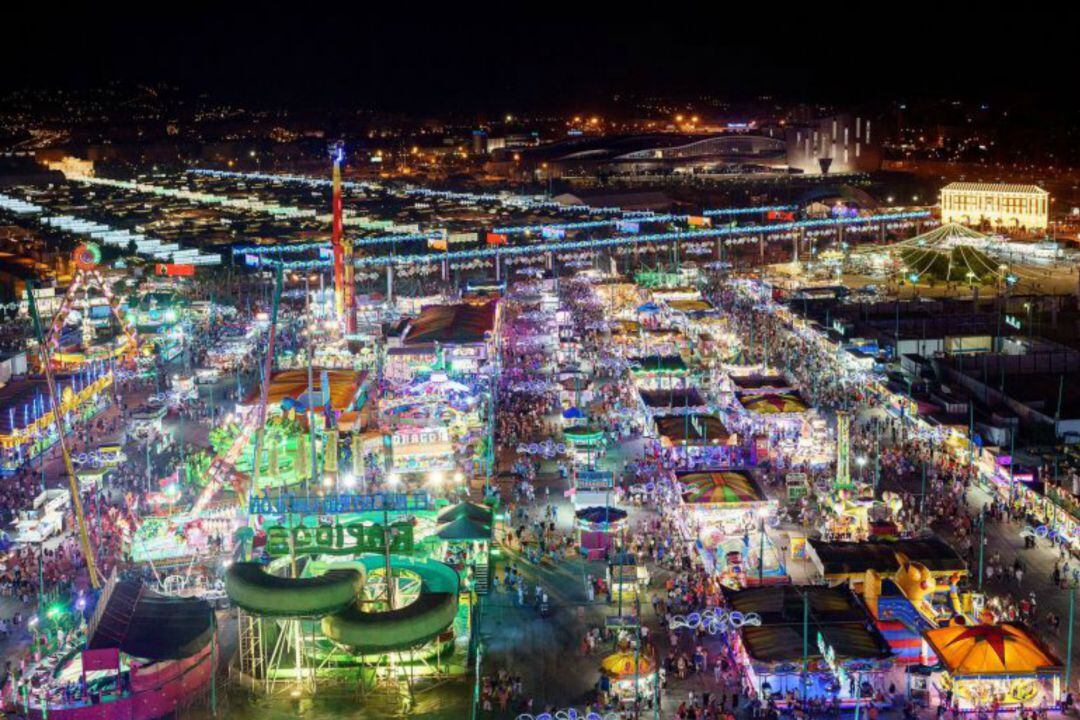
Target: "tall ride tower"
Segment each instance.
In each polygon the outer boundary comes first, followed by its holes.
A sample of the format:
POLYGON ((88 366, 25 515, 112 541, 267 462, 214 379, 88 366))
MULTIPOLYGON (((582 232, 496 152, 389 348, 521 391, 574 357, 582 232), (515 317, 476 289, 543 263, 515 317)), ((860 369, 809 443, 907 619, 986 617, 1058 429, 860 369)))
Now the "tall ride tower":
POLYGON ((850 414, 846 411, 837 411, 836 454, 836 472, 834 482, 834 489, 849 489, 853 487, 850 471, 850 414))
POLYGON ((353 251, 352 243, 344 237, 341 167, 344 157, 344 146, 340 143, 333 143, 330 150, 333 165, 332 174, 332 235, 331 240, 333 253, 334 271, 335 313, 346 334, 355 333, 355 317, 353 251))

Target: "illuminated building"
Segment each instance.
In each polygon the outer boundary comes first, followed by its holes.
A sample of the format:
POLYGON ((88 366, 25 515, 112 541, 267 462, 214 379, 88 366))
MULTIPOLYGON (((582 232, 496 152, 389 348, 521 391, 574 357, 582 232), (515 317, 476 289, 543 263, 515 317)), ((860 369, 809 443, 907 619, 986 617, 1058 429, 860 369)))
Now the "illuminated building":
POLYGON ((950 184, 941 189, 940 202, 943 223, 981 224, 985 222, 995 226, 1025 228, 1029 230, 1045 230, 1048 224, 1049 210, 1049 193, 1036 185, 969 183, 956 182, 950 184))
POLYGON ((841 114, 816 119, 787 127, 785 135, 787 142, 787 161, 790 166, 809 174, 872 172, 881 168, 880 133, 871 119, 845 114, 841 114))
POLYGON ((61 160, 55 161, 49 161, 44 164, 51 170, 62 172, 66 177, 92 177, 94 174, 94 162, 91 160, 84 160, 70 156, 65 156, 61 160))

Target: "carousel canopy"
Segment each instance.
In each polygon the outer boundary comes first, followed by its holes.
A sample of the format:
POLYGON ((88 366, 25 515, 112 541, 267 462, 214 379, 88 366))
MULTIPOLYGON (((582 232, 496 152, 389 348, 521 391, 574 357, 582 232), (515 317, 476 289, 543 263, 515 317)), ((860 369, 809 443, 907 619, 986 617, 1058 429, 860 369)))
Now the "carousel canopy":
POLYGON ((470 393, 471 389, 466 384, 451 380, 444 373, 434 373, 428 380, 414 383, 407 388, 407 392, 414 394, 437 394, 460 393, 470 393))
POLYGON ((717 416, 691 413, 690 415, 667 415, 653 417, 658 433, 663 439, 672 444, 687 445, 719 445, 728 444, 732 437, 727 431, 723 423, 717 416))
POLYGON ((724 594, 730 609, 744 614, 757 613, 761 619, 761 625, 744 625, 741 630, 743 642, 751 658, 759 662, 776 663, 801 663, 803 649, 803 629, 804 593, 809 604, 807 649, 811 658, 821 658, 818 636, 833 649, 838 661, 887 659, 891 654, 888 643, 847 586, 832 587, 816 586, 778 586, 736 591, 725 588, 724 594))
POLYGON ((794 391, 787 392, 775 392, 744 394, 739 395, 739 402, 749 411, 762 415, 797 413, 804 413, 810 408, 798 392, 794 391))
POLYGON ((606 675, 615 679, 622 679, 636 675, 644 677, 650 675, 654 669, 654 664, 651 658, 641 655, 635 660, 634 652, 618 652, 604 658, 601 663, 601 671, 606 675))
POLYGON ((424 308, 420 315, 409 323, 404 339, 404 345, 413 345, 437 342, 444 344, 458 344, 483 342, 487 333, 493 331, 497 301, 492 301, 479 305, 467 304, 441 305, 424 308))
POLYGON ((999 625, 951 625, 926 631, 923 636, 952 675, 982 676, 987 675, 1031 675, 1041 672, 1060 671, 1063 662, 1022 624, 1004 623, 999 625))
POLYGON ((684 502, 698 504, 714 504, 760 502, 765 502, 766 498, 758 484, 748 473, 736 471, 724 472, 692 472, 678 473, 676 479, 686 487, 682 494, 684 502))

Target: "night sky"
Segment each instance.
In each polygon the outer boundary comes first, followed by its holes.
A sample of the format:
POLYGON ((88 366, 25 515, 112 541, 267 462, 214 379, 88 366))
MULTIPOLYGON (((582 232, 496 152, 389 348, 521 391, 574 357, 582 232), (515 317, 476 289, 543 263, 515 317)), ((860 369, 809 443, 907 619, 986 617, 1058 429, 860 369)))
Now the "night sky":
POLYGON ((9 26, 0 47, 2 89, 94 86, 113 80, 136 82, 166 81, 222 99, 289 105, 327 105, 427 112, 543 108, 603 109, 615 93, 691 98, 702 93, 737 100, 769 94, 787 100, 855 102, 934 96, 1027 104, 1059 103, 1071 109, 1078 105, 1072 39, 1064 34, 1071 21, 1046 22, 1037 35, 1003 36, 1000 29, 957 31, 940 28, 949 22, 940 10, 908 21, 860 15, 841 6, 795 17, 777 6, 751 14, 747 9, 686 10, 669 3, 642 7, 626 2, 603 12, 586 12, 569 3, 508 2, 501 5, 456 4, 453 11, 428 12, 421 4, 400 1, 410 12, 392 14, 385 8, 358 1, 341 14, 306 11, 327 3, 295 3, 277 10, 271 3, 242 9, 184 3, 146 4, 139 14, 102 12, 97 5, 73 15, 49 4, 50 14, 24 20, 25 33, 9 26))

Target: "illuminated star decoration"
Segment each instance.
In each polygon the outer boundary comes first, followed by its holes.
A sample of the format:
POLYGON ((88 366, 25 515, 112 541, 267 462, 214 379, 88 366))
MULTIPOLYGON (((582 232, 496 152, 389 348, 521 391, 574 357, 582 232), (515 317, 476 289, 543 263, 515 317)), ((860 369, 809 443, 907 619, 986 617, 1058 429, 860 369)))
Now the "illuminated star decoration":
POLYGON ((1012 636, 1007 634, 1002 627, 986 625, 978 625, 967 629, 949 642, 946 647, 951 646, 961 641, 972 640, 975 644, 972 649, 973 650, 981 643, 986 643, 995 653, 1003 666, 1006 665, 1005 655, 1006 645, 1006 640, 1016 640, 1012 636))

